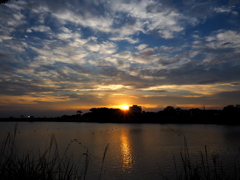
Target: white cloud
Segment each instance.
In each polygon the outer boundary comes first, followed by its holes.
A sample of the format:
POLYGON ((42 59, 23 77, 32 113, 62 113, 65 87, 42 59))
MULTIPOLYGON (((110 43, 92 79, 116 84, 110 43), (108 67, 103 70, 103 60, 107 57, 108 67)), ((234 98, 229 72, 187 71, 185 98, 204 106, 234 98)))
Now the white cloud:
POLYGON ((100 45, 99 44, 95 44, 91 43, 92 44, 87 44, 88 51, 89 50, 94 52, 98 52, 100 49, 100 45))
MULTIPOLYGON (((22 12, 14 11, 16 12, 12 12, 11 16, 10 14, 11 18, 7 18, 6 21, 8 26, 13 27, 17 27, 26 23, 26 20, 24 15, 22 14, 20 13, 22 12)), ((16 30, 15 28, 14 30, 16 30)))
POLYGON ((103 42, 101 45, 100 50, 100 54, 112 54, 116 52, 117 48, 116 44, 115 44, 111 42, 103 42))
POLYGON ((174 47, 165 46, 161 46, 160 49, 161 50, 165 52, 170 52, 174 47))
POLYGON ((230 30, 226 30, 228 31, 223 31, 218 33, 216 36, 216 37, 219 41, 226 42, 232 42, 238 44, 240 43, 240 34, 238 32, 230 30))
POLYGON ((230 47, 231 48, 240 48, 240 35, 237 31, 229 30, 220 30, 216 32, 214 32, 212 36, 209 36, 205 39, 209 42, 208 46, 215 49, 222 48, 230 47))
POLYGON ((21 1, 17 3, 6 3, 5 6, 10 7, 8 8, 13 9, 19 11, 23 9, 22 5, 26 4, 25 3, 24 1, 21 1))
POLYGON ((0 42, 2 42, 6 40, 11 40, 13 38, 9 36, 0 35, 0 42))
POLYGON ((184 30, 184 25, 183 21, 188 20, 188 24, 189 23, 197 21, 193 18, 188 18, 177 12, 172 9, 167 8, 169 7, 165 7, 160 3, 152 0, 146 1, 132 1, 124 3, 123 1, 116 1, 111 4, 113 12, 119 12, 126 13, 130 17, 136 20, 134 24, 127 24, 119 29, 119 35, 124 36, 131 35, 139 31, 144 33, 148 33, 152 31, 158 32, 161 37, 168 39, 173 37, 175 32, 180 32, 184 30))
POLYGON ((80 38, 75 38, 71 41, 70 41, 68 45, 72 47, 74 47, 78 49, 83 47, 83 45, 84 45, 89 41, 87 39, 83 39, 79 37, 80 38))
POLYGON ((143 27, 143 22, 139 21, 141 20, 135 20, 137 21, 133 24, 126 24, 123 26, 122 27, 113 29, 112 32, 114 32, 114 33, 119 35, 121 37, 130 36, 135 34, 139 32, 145 32, 144 28, 143 27))
POLYGON ((140 51, 148 47, 148 45, 146 44, 142 44, 136 47, 136 48, 140 51))
POLYGON ((223 6, 219 7, 215 7, 213 10, 218 13, 231 13, 235 15, 238 15, 238 12, 233 10, 235 7, 236 6, 229 6, 231 7, 227 6, 223 6))
POLYGON ((69 5, 68 9, 64 9, 64 11, 51 11, 47 8, 43 6, 40 6, 38 12, 40 15, 40 11, 46 12, 50 12, 55 17, 63 24, 70 22, 75 25, 79 25, 84 27, 91 28, 93 31, 100 32, 110 33, 116 35, 110 39, 117 41, 120 40, 126 40, 131 43, 136 43, 137 41, 129 37, 130 36, 138 32, 149 33, 154 32, 158 32, 160 36, 166 39, 173 38, 175 33, 183 31, 186 24, 190 24, 196 22, 196 19, 191 17, 187 17, 181 14, 174 9, 169 9, 169 7, 164 6, 160 3, 153 0, 143 0, 139 1, 132 1, 128 2, 118 1, 112 1, 107 3, 101 2, 108 11, 107 13, 92 13, 100 11, 95 7, 91 7, 92 9, 88 11, 83 9, 81 13, 69 5), (133 20, 124 22, 124 18, 128 18, 133 20), (121 22, 120 27, 115 27, 118 23, 118 21, 121 22))
POLYGON ((107 41, 100 43, 96 41, 97 42, 89 42, 85 44, 85 47, 91 52, 99 53, 99 55, 110 54, 108 55, 115 53, 117 49, 117 47, 115 43, 107 41))
POLYGON ((133 57, 131 52, 129 51, 124 51, 113 55, 114 58, 115 56, 115 58, 124 60, 128 61, 128 62, 133 60, 133 57))
POLYGON ((110 32, 111 32, 111 28, 113 20, 113 19, 109 17, 97 16, 93 16, 90 14, 85 14, 85 16, 75 13, 69 9, 68 9, 64 11, 66 12, 56 12, 52 14, 58 19, 58 20, 64 24, 68 23, 66 22, 72 22, 70 23, 81 25, 81 26, 90 28, 95 31, 110 32))
MULTIPOLYGON (((97 7, 91 6, 92 9, 86 10, 83 8, 80 13, 73 5, 69 4, 67 5, 63 4, 60 9, 62 10, 57 10, 58 4, 55 9, 54 4, 48 3, 42 3, 39 6, 35 5, 31 10, 34 15, 38 18, 40 24, 44 23, 46 17, 51 15, 57 19, 62 25, 66 24, 70 22, 74 25, 79 25, 84 27, 91 28, 93 31, 100 32, 110 33, 115 36, 110 39, 116 41, 125 40, 133 44, 138 42, 138 40, 133 39, 129 36, 136 34, 137 32, 148 33, 158 33, 161 37, 166 39, 173 38, 176 33, 183 31, 186 24, 197 21, 193 18, 189 18, 178 12, 174 9, 170 9, 160 3, 153 0, 141 0, 139 1, 134 1, 126 2, 122 1, 102 2, 97 2, 104 5, 104 7, 107 12, 105 13, 99 13, 97 7), (124 23, 119 27, 115 27, 116 22, 118 21, 122 22, 125 17, 134 20, 129 22, 124 23)), ((32 30, 43 32, 46 32, 50 30, 49 28, 41 26, 37 27, 33 27, 32 30)), ((65 35, 61 34, 63 38, 68 38, 66 34, 65 35)), ((20 15, 16 15, 16 17, 23 19, 20 15)), ((63 32, 68 34, 71 32, 63 32)), ((16 22, 12 22, 13 25, 16 22)), ((30 32, 30 29, 27 31, 30 32)))
POLYGON ((38 32, 42 32, 49 33, 51 32, 51 28, 49 26, 41 25, 39 25, 37 26, 30 27, 32 28, 30 29, 38 32))
POLYGON ((109 38, 109 40, 114 41, 127 41, 131 44, 134 44, 139 42, 138 38, 137 40, 133 39, 130 37, 122 37, 118 36, 120 37, 113 37, 109 38))

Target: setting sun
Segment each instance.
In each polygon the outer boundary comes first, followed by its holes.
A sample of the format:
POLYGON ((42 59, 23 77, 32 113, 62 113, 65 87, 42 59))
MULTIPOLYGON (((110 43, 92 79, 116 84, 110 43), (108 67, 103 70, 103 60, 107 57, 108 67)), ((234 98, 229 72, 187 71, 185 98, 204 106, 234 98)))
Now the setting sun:
POLYGON ((129 106, 127 105, 121 105, 121 109, 124 110, 129 110, 129 106))

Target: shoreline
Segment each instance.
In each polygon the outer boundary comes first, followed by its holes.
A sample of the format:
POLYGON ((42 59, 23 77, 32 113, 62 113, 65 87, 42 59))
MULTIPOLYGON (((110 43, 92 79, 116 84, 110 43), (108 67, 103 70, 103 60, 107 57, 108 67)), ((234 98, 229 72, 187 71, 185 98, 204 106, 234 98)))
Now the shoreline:
POLYGON ((193 118, 192 119, 188 119, 184 121, 182 121, 179 119, 167 119, 169 118, 158 120, 160 119, 145 119, 145 120, 141 118, 142 119, 134 119, 132 120, 126 119, 108 120, 102 121, 104 120, 86 120, 78 118, 0 118, 0 122, 47 122, 68 122, 87 123, 102 123, 102 124, 106 123, 111 123, 116 124, 114 123, 127 124, 186 124, 193 125, 197 124, 216 125, 240 125, 240 122, 234 121, 229 121, 229 117, 223 117, 220 119, 227 118, 228 122, 228 123, 221 120, 214 120, 208 121, 204 120, 201 122, 198 118, 197 120, 193 118))

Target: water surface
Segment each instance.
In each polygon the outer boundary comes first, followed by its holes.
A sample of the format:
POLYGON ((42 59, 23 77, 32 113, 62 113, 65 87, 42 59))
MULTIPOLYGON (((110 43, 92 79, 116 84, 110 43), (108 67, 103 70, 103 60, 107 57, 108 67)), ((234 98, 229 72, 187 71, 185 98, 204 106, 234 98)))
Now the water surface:
MULTIPOLYGON (((69 154, 79 159, 84 152, 88 151, 91 159, 87 175, 87 179, 98 179, 102 165, 102 160, 105 148, 108 146, 108 148, 103 166, 102 179, 160 179, 164 176, 171 178, 175 177, 174 158, 176 159, 177 166, 181 167, 180 153, 183 152, 187 145, 188 151, 195 162, 200 161, 200 152, 205 152, 205 145, 209 154, 217 154, 230 164, 234 161, 239 154, 240 140, 240 126, 202 125, 176 125, 146 124, 136 124, 80 123, 58 122, 19 122, 17 125, 17 137, 16 142, 19 152, 43 150, 49 145, 50 138, 53 134, 56 139, 59 151, 62 153, 68 148, 69 154)), ((14 130, 16 123, 12 122, 0 122, 0 140, 2 141, 6 136, 7 132, 14 130)))

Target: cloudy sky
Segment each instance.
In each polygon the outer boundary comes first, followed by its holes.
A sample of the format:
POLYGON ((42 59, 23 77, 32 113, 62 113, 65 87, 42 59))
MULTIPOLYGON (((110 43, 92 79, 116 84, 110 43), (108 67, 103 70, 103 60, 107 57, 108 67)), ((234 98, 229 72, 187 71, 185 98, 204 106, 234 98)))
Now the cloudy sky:
POLYGON ((37 116, 62 115, 66 113, 74 113, 78 110, 86 111, 93 107, 103 107, 116 108, 123 104, 131 105, 136 104, 142 106, 145 111, 158 111, 169 105, 184 108, 222 108, 228 104, 240 104, 240 0, 84 0, 73 0, 69 1, 59 0, 22 0, 16 1, 12 0, 5 4, 0 4, 0 116, 17 116, 31 114, 37 116))

